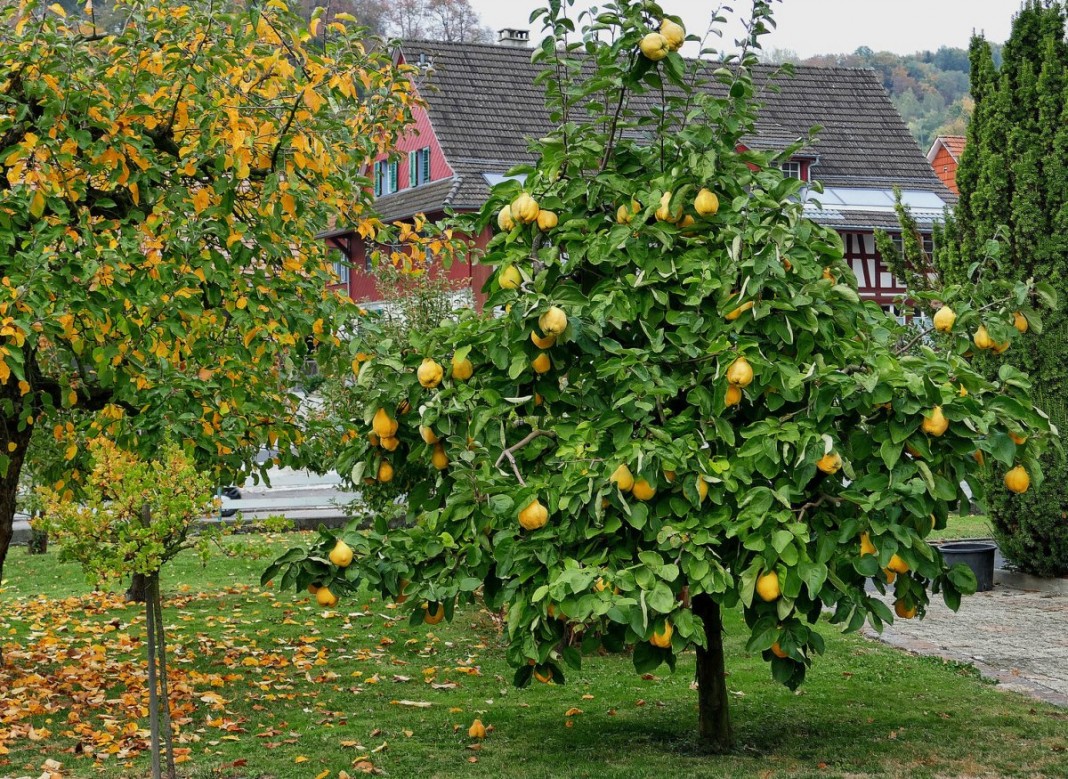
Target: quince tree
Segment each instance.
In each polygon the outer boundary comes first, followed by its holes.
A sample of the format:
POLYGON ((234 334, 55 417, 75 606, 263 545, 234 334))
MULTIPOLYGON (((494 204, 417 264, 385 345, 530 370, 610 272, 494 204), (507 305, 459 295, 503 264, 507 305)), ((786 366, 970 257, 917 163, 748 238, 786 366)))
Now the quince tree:
MULTIPOLYGON (((578 37, 560 1, 539 12, 548 33, 535 53, 555 130, 532 144, 538 163, 515 168, 480 211, 454 225, 471 233, 494 227, 483 261, 494 266, 485 313, 464 310, 438 327, 385 337, 368 318, 351 348, 362 353, 348 406, 358 410, 335 461, 367 495, 406 496, 407 523, 395 529, 382 517, 285 553, 263 575, 300 590, 320 584, 343 598, 363 588, 409 605, 412 624, 452 619, 457 605, 477 598, 506 614, 507 653, 518 684, 561 682, 595 650, 631 648, 635 671, 646 672, 696 650, 701 739, 711 751, 731 745, 722 642, 722 610, 740 609, 748 632, 747 650, 766 659, 774 678, 794 688, 824 648, 823 633, 923 614, 933 592, 955 609, 976 582, 965 566, 948 567, 927 539, 966 499, 961 483, 977 486, 979 468, 1022 468, 1040 480, 1035 458, 1051 427, 1028 398, 1028 377, 1007 366, 993 382, 970 366, 971 326, 1031 305, 1037 291, 1028 283, 992 287, 996 304, 953 291, 956 320, 948 332, 907 327, 860 294, 836 233, 803 217, 798 180, 784 177, 778 166, 793 150, 770 154, 749 148, 757 116, 756 50, 771 18, 769 3, 756 2, 739 55, 682 59, 674 19, 653 2, 618 0, 590 19, 578 37), (355 552, 344 569, 326 560, 338 536, 355 552), (421 382, 426 359, 444 368, 439 382, 421 382), (1013 444, 1009 431, 1027 431, 1027 444, 1013 444)), ((998 325, 996 337, 1012 342, 1015 330, 998 325)))

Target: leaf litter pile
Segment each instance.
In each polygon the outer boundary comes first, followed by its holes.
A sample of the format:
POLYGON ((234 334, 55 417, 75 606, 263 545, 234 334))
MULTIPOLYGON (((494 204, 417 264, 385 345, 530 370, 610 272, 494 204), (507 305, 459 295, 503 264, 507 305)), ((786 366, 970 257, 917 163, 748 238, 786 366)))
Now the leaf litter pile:
MULTIPOLYGON (((185 586, 165 600, 172 711, 178 763, 264 750, 298 751, 310 721, 317 729, 345 728, 347 715, 320 704, 322 685, 331 685, 336 692, 355 696, 378 684, 408 692, 388 701, 393 707, 416 710, 449 703, 427 699, 458 688, 465 677, 482 675, 475 654, 450 645, 448 666, 434 633, 415 634, 405 642, 405 653, 391 652, 392 637, 370 635, 375 625, 389 627, 408 618, 391 604, 369 603, 359 612, 324 611, 256 587, 241 585, 210 593, 193 593, 185 586), (436 664, 407 668, 422 659, 436 664)), ((50 778, 79 773, 92 764, 136 768, 149 750, 143 605, 126 603, 120 593, 94 593, 80 597, 9 600, 0 613, 0 777, 19 770, 50 778)), ((376 728, 364 739, 337 736, 351 759, 346 767, 355 773, 381 773, 374 763, 375 756, 389 747, 382 730, 376 728)), ((248 760, 239 757, 221 767, 242 767, 248 760)), ((389 735, 411 737, 414 731, 406 728, 389 735)), ((293 763, 306 763, 310 758, 296 753, 293 763)))

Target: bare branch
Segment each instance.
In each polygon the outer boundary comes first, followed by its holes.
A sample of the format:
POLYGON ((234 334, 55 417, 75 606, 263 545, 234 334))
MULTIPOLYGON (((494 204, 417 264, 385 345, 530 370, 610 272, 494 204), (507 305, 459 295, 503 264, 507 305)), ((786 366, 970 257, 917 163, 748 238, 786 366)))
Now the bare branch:
POLYGON ((521 486, 526 486, 525 482, 520 473, 514 455, 515 452, 524 447, 539 437, 547 437, 556 438, 556 434, 554 431, 540 429, 532 431, 526 436, 515 444, 509 447, 505 448, 495 462, 495 467, 500 468, 502 461, 508 459, 515 475, 521 486))

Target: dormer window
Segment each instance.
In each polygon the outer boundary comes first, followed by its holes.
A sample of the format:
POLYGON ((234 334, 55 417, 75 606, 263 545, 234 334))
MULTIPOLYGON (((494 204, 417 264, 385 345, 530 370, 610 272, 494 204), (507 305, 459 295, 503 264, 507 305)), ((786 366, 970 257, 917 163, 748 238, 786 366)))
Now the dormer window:
POLYGON ((781 169, 785 177, 792 178, 804 181, 802 164, 800 162, 791 160, 781 163, 781 169))

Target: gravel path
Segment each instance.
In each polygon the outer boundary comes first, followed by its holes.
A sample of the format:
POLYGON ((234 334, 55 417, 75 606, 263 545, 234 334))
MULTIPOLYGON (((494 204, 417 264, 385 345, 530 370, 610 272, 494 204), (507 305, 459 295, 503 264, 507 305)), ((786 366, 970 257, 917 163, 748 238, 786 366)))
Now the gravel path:
POLYGON ((998 585, 994 590, 964 598, 960 610, 954 614, 937 595, 923 620, 898 620, 880 635, 865 627, 866 634, 906 651, 974 664, 984 676, 997 680, 1002 687, 1024 693, 1059 706, 1068 706, 1068 595, 1008 588, 998 585))

